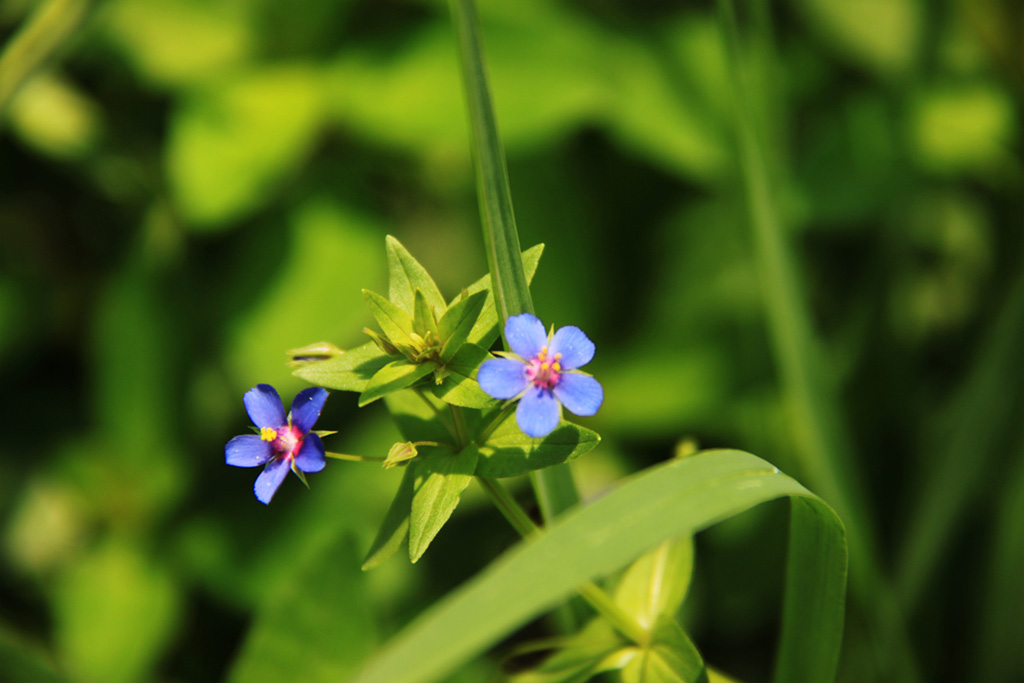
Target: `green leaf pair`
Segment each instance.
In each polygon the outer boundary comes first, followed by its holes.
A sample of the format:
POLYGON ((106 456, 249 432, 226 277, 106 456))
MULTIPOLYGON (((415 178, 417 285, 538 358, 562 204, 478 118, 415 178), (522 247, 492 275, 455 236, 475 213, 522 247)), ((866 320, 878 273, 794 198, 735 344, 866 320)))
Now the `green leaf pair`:
MULTIPOLYGON (((366 329, 372 341, 346 352, 312 355, 296 352, 293 362, 299 366, 294 374, 310 382, 327 388, 360 392, 359 405, 363 406, 396 391, 415 386, 429 386, 432 393, 446 403, 462 407, 480 409, 491 407, 496 403, 481 390, 475 379, 476 370, 489 356, 487 349, 497 339, 499 319, 491 289, 491 277, 486 275, 461 292, 451 303, 446 303, 432 277, 398 240, 389 236, 386 241, 389 276, 388 298, 367 290, 363 291, 364 298, 382 332, 366 329), (425 379, 433 373, 433 384, 425 379)), ((533 279, 544 245, 537 245, 521 253, 527 277, 533 279)))

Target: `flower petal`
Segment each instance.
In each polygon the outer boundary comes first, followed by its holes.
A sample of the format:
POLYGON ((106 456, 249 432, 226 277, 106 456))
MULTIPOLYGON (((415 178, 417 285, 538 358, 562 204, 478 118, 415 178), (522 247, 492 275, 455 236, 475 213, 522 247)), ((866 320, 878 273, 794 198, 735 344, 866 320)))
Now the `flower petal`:
POLYGON ((295 457, 295 464, 299 470, 309 473, 314 472, 318 472, 324 469, 326 462, 323 445, 319 436, 314 433, 308 433, 305 438, 301 448, 295 457))
POLYGON ((542 323, 534 314, 524 313, 519 315, 508 317, 505 326, 505 337, 510 349, 525 360, 531 360, 537 356, 543 347, 547 345, 547 334, 542 323))
POLYGON ((522 431, 530 437, 544 437, 554 430, 560 420, 560 412, 559 405, 550 390, 532 385, 526 392, 520 402, 516 412, 516 421, 522 431))
POLYGON ((317 387, 312 387, 299 392, 294 398, 291 408, 291 414, 292 424, 298 428, 304 434, 311 430, 319 416, 328 395, 325 389, 317 387))
POLYGON ((567 373, 561 375, 557 384, 554 388, 554 395, 563 406, 575 415, 584 416, 594 415, 600 407, 603 401, 603 388, 593 377, 580 373, 567 373))
POLYGON ((259 384, 254 388, 247 391, 243 398, 244 404, 251 420, 259 428, 267 427, 277 429, 287 424, 282 402, 274 387, 266 384, 259 384))
POLYGON ((278 458, 270 462, 256 479, 254 487, 254 492, 258 500, 268 505, 288 473, 290 468, 285 458, 278 458))
POLYGON ((593 359, 596 349, 595 345, 580 328, 573 326, 566 326, 557 330, 553 336, 548 355, 552 357, 556 354, 562 354, 559 362, 563 370, 573 370, 585 365, 593 359))
POLYGON ((526 388, 528 381, 526 364, 516 360, 502 358, 485 361, 478 370, 477 380, 484 392, 494 398, 504 400, 513 398, 518 395, 526 388))
POLYGON ((272 458, 274 454, 273 446, 270 442, 263 440, 257 435, 251 434, 233 437, 225 446, 225 460, 226 464, 238 467, 252 467, 264 464, 272 458))

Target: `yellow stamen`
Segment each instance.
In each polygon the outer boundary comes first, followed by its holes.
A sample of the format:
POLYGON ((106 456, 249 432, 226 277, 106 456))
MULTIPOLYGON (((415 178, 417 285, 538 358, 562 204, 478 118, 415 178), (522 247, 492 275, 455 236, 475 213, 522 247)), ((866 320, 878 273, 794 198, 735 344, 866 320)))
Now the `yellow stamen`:
POLYGON ((556 372, 560 372, 561 368, 560 363, 556 362, 552 365, 552 369, 556 372))
POLYGON ((554 357, 556 361, 560 360, 563 354, 560 353, 556 353, 554 357))
POLYGON ((274 441, 277 437, 277 432, 272 428, 266 427, 261 428, 260 436, 261 440, 266 441, 274 441))
POLYGON ((542 362, 541 369, 544 370, 549 370, 550 366, 547 362, 543 363, 542 362))
POLYGON ((548 346, 543 346, 538 356, 538 358, 542 360, 546 359, 548 352, 548 346))

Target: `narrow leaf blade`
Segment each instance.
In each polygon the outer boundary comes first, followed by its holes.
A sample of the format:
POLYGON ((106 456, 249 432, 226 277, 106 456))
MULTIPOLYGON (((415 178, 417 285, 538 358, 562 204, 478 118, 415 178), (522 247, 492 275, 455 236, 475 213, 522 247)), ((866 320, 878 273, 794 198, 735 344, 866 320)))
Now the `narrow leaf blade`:
POLYGON ((368 342, 334 358, 305 365, 294 370, 293 374, 313 384, 331 389, 362 392, 370 378, 392 359, 373 342, 368 342))
POLYGON ((597 433, 569 422, 564 422, 549 435, 540 439, 528 437, 520 430, 513 417, 509 417, 502 425, 498 427, 481 448, 481 455, 477 470, 477 475, 497 478, 517 476, 573 460, 594 449, 600 443, 600 437, 597 433))
POLYGON ((416 382, 432 372, 436 366, 432 363, 424 363, 416 364, 404 359, 399 359, 385 365, 370 379, 360 397, 358 405, 362 407, 390 393, 410 387, 416 382))
POLYGON ((410 314, 414 311, 415 290, 421 291, 429 305, 436 311, 444 311, 445 302, 435 282, 426 270, 397 239, 389 235, 386 239, 386 245, 389 274, 389 300, 410 314))

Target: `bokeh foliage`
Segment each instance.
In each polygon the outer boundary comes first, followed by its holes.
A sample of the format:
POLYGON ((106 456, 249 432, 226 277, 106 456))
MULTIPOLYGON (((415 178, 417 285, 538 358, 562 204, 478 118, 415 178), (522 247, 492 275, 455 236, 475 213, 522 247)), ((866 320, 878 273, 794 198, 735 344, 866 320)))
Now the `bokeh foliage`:
MULTIPOLYGON (((7 426, 0 447, 0 670, 25 681, 278 680, 300 666, 310 680, 343 680, 403 624, 511 544, 512 534, 471 485, 457 513, 414 570, 397 558, 364 575, 357 570, 400 477, 365 464, 334 463, 305 490, 290 481, 266 510, 251 497, 251 473, 222 466, 222 444, 247 425, 239 397, 256 382, 271 382, 287 395, 304 386, 284 368, 284 350, 324 339, 346 348, 365 342, 362 288, 384 291, 385 234, 396 234, 428 267, 449 299, 484 273, 463 100, 447 7, 436 0, 105 0, 9 102, 0 141, 0 363, 7 426)), ((923 677, 1002 681, 1024 676, 1022 558, 1022 360, 1017 342, 1024 330, 1021 7, 997 0, 790 0, 770 4, 738 1, 746 80, 800 289, 845 438, 896 612, 903 612, 923 677)), ((714 3, 605 0, 491 0, 478 3, 522 243, 547 245, 531 291, 543 320, 582 326, 599 344, 592 370, 606 387, 607 404, 586 424, 603 434, 601 447, 573 464, 586 499, 627 473, 669 457, 680 438, 753 451, 828 498, 799 455, 801 429, 779 365, 736 152, 730 68, 714 3)), ((771 672, 785 550, 781 509, 768 506, 697 537, 694 577, 684 610, 688 628, 709 663, 742 680, 762 680, 771 672)), ((338 393, 319 424, 338 431, 328 449, 380 455, 400 436, 377 405, 357 411, 354 397, 338 393)), ((851 596, 841 680, 892 680, 873 644, 870 596, 851 596)), ((0 6, 0 29, 8 46, 42 1, 10 0, 0 6)), ((500 650, 467 666, 459 680, 480 681, 497 668, 500 650)))

